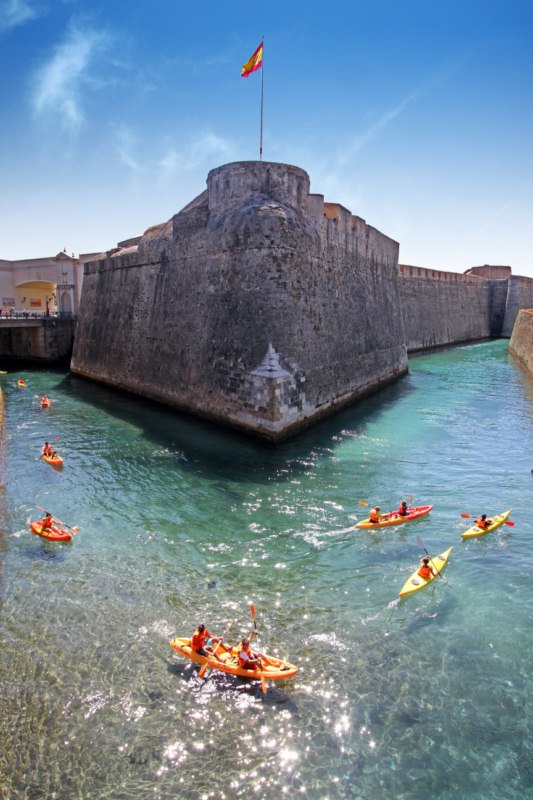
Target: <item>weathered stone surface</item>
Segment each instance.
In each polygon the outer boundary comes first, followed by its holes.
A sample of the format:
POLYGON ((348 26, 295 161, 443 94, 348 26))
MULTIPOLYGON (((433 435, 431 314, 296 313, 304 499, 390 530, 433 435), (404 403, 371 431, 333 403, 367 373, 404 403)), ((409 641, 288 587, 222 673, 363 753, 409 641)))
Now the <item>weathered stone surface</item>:
POLYGON ((398 264, 398 244, 340 205, 309 192, 309 175, 295 166, 263 162, 239 162, 210 171, 206 189, 171 220, 148 229, 142 237, 86 266, 71 371, 274 440, 284 437, 337 408, 376 389, 407 372, 407 352, 510 334, 519 308, 533 306, 533 279, 512 277, 510 266, 473 267, 465 275, 398 264))
POLYGON ((43 318, 39 319, 8 319, 0 321, 0 357, 7 359, 46 362, 69 363, 72 352, 76 320, 71 318, 43 318))
POLYGON ((293 166, 263 162, 229 164, 208 174, 208 189, 166 224, 149 230, 139 243, 137 253, 119 255, 86 265, 75 346, 71 366, 73 371, 276 440, 331 410, 397 377, 408 370, 398 283, 398 245, 339 205, 324 204, 322 196, 309 194, 309 178, 304 171, 293 166), (271 344, 280 372, 269 376, 262 369, 271 344))
POLYGON ((533 376, 533 309, 523 309, 518 312, 516 320, 509 343, 509 352, 529 374, 533 376))
POLYGON ((400 282, 403 315, 407 348, 409 352, 456 343, 472 341, 501 335, 503 321, 505 313, 508 282, 502 279, 490 280, 475 276, 401 265, 400 282))
POLYGON ((512 276, 509 278, 507 298, 506 311, 501 335, 504 337, 511 337, 518 314, 520 309, 528 309, 533 308, 533 280, 529 278, 520 276, 512 276))

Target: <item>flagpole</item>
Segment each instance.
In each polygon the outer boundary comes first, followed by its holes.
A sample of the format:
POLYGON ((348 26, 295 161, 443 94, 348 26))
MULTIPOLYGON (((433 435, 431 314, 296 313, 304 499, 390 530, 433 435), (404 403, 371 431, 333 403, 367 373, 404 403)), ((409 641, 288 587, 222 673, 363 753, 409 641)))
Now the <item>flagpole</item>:
POLYGON ((261 100, 260 123, 260 161, 262 161, 262 149, 263 127, 263 89, 264 85, 263 81, 264 71, 264 35, 262 38, 262 53, 261 76, 261 100))

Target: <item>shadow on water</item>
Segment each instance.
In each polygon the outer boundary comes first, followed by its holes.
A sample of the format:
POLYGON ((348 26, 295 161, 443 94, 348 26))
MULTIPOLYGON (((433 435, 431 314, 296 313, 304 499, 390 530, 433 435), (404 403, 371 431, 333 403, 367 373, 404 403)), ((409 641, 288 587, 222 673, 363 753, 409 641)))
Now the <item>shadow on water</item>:
POLYGON ((61 542, 49 543, 43 541, 27 548, 22 551, 22 556, 32 561, 39 560, 58 563, 65 562, 66 556, 65 545, 71 546, 72 542, 61 542))
POLYGON ((167 668, 168 673, 180 678, 190 684, 194 693, 200 695, 207 691, 225 694, 229 693, 236 697, 245 694, 255 699, 262 700, 265 705, 272 707, 282 705, 293 713, 298 712, 298 706, 277 684, 269 683, 267 694, 263 694, 260 681, 238 677, 214 671, 203 680, 198 677, 198 670, 194 667, 173 663, 168 663, 167 668))
POLYGON ((354 439, 363 436, 367 425, 376 421, 385 411, 416 389, 409 375, 401 377, 398 381, 318 422, 288 440, 275 444, 253 439, 242 433, 146 399, 69 374, 65 376, 59 388, 67 394, 139 429, 146 440, 158 447, 170 447, 185 455, 180 463, 190 461, 191 469, 200 470, 208 477, 242 481, 268 481, 274 477, 288 479, 308 469, 310 460, 318 456, 326 457, 333 452, 332 448, 344 439, 354 439), (283 475, 277 474, 283 467, 283 475))

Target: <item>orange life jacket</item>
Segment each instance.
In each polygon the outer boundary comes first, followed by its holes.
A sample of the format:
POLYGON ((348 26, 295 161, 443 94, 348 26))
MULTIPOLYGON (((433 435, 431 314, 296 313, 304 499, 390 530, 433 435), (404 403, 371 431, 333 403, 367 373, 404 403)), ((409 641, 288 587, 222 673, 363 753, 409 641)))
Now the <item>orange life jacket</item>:
POLYGON ((375 509, 377 508, 373 508, 370 512, 370 519, 377 522, 380 518, 380 512, 375 509))
POLYGON ((238 653, 239 665, 242 668, 250 668, 249 663, 249 659, 255 657, 252 653, 249 645, 246 647, 241 645, 238 653))
POLYGON ((421 565, 418 572, 419 576, 425 579, 429 578, 432 574, 431 566, 427 565, 421 565))
POLYGON ((207 629, 200 633, 197 629, 193 635, 191 642, 191 647, 193 651, 197 651, 203 647, 207 639, 211 638, 211 635, 207 629))
POLYGON ((489 526, 489 522, 486 519, 484 520, 480 517, 476 519, 476 526, 482 529, 483 529, 489 526))

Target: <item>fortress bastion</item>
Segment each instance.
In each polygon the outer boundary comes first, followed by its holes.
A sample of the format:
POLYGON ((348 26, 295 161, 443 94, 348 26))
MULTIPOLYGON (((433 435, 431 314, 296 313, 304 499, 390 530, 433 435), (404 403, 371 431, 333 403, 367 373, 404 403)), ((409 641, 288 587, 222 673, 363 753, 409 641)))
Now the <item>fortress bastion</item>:
POLYGON ((401 308, 398 244, 338 204, 325 203, 322 195, 311 194, 308 173, 294 166, 267 162, 237 162, 210 171, 206 190, 169 221, 149 229, 135 246, 86 264, 71 369, 73 373, 141 395, 274 441, 286 437, 329 412, 384 385, 407 371, 407 350, 401 308))

